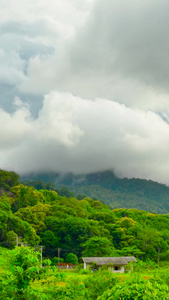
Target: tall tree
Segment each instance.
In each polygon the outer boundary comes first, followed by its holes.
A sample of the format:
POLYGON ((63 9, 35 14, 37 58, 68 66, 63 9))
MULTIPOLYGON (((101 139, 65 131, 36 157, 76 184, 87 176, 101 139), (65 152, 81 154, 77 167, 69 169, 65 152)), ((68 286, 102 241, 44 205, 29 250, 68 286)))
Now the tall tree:
POLYGON ((83 246, 85 249, 82 253, 83 256, 90 257, 101 257, 114 256, 117 254, 115 249, 111 241, 105 237, 93 237, 89 239, 83 244, 83 246))

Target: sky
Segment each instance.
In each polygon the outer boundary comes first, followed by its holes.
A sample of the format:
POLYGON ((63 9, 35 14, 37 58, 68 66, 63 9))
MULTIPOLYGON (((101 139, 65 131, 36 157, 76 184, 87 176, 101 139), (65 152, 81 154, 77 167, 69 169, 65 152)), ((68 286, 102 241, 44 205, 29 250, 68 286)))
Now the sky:
POLYGON ((72 172, 76 174, 82 174, 99 171, 113 170, 118 177, 133 177, 149 179, 169 185, 169 51, 169 37, 168 33, 169 23, 169 0, 148 0, 137 1, 133 0, 35 0, 0 0, 0 168, 14 171, 20 174, 32 172, 72 172))

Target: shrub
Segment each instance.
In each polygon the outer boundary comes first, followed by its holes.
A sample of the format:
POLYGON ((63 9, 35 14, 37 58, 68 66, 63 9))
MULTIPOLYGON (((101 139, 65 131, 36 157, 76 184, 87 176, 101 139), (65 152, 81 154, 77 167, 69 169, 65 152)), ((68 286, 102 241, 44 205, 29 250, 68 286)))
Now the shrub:
POLYGON ((81 269, 78 273, 81 275, 87 275, 91 274, 91 271, 87 269, 81 269))
POLYGON ((118 281, 117 276, 109 271, 99 271, 95 272, 91 275, 87 277, 84 281, 84 285, 86 289, 86 295, 85 293, 86 298, 84 299, 97 299, 98 296, 102 295, 104 291, 106 291, 108 288, 112 288, 117 282, 118 281))
POLYGON ((85 299, 84 294, 85 296, 85 288, 84 286, 78 278, 72 278, 67 284, 65 287, 51 287, 44 291, 48 298, 46 299, 52 300, 56 299, 63 300, 67 300, 71 299, 74 300, 83 300, 85 299))
POLYGON ((80 265, 79 263, 76 267, 77 270, 79 271, 85 268, 84 267, 83 263, 82 262, 80 265))
POLYGON ((112 289, 105 291, 99 298, 98 296, 98 300, 121 300, 119 299, 130 300, 140 299, 149 300, 157 300, 162 299, 160 300, 165 300, 169 299, 168 295, 169 293, 169 289, 167 285, 159 283, 158 281, 151 282, 149 279, 149 281, 145 281, 145 280, 137 276, 135 276, 130 278, 130 279, 125 281, 125 284, 115 285, 112 289))
POLYGON ((65 262, 64 261, 64 259, 62 258, 57 259, 59 258, 58 257, 54 257, 50 260, 52 261, 52 265, 56 265, 58 262, 59 259, 60 264, 61 263, 65 262))
POLYGON ((66 263, 70 263, 74 265, 77 265, 78 263, 78 256, 77 258, 76 254, 70 253, 66 256, 66 263))

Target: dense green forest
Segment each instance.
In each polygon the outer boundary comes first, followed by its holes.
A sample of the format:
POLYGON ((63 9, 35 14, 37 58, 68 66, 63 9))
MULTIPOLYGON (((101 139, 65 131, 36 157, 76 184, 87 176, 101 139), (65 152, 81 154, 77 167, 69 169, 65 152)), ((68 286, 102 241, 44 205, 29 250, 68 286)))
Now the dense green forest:
POLYGON ((141 210, 145 210, 150 212, 157 213, 165 214, 169 213, 169 187, 165 185, 150 180, 131 178, 133 179, 123 178, 119 178, 111 171, 107 171, 105 172, 99 172, 91 174, 84 175, 80 175, 66 174, 65 175, 56 173, 40 174, 33 174, 22 176, 23 183, 25 184, 34 186, 37 189, 44 188, 51 189, 58 188, 60 189, 63 185, 68 187, 69 190, 74 193, 75 196, 84 195, 88 197, 100 200, 112 208, 135 208, 141 210))
POLYGON ((97 200, 86 197, 80 200, 76 198, 65 188, 59 190, 60 194, 68 193, 67 197, 60 195, 55 191, 44 189, 37 190, 33 187, 24 185, 19 182, 19 176, 13 172, 0 171, 1 185, 0 208, 0 226, 1 230, 0 241, 1 245, 12 249, 17 241, 26 243, 33 246, 40 244, 44 246, 43 251, 43 255, 50 258, 56 257, 58 252, 58 248, 62 249, 60 255, 64 260, 69 252, 77 255, 79 262, 83 255, 88 256, 106 256, 133 255, 143 260, 151 259, 155 262, 165 260, 169 258, 169 215, 155 214, 140 210, 120 208, 121 209, 113 209, 97 200))
POLYGON ((22 184, 17 173, 0 170, 0 293, 3 300, 13 299, 18 300, 73 299, 78 300, 86 299, 90 300, 151 299, 168 299, 169 289, 169 271, 168 267, 169 253, 169 215, 151 213, 143 210, 122 208, 113 209, 100 201, 79 194, 76 198, 74 193, 64 186, 58 188, 51 182, 40 180, 29 182, 30 186, 22 184), (104 268, 94 273, 90 270, 83 270, 82 256, 135 256, 138 260, 132 272, 120 275, 112 273, 104 268), (62 265, 77 266, 72 269, 59 269, 62 265))

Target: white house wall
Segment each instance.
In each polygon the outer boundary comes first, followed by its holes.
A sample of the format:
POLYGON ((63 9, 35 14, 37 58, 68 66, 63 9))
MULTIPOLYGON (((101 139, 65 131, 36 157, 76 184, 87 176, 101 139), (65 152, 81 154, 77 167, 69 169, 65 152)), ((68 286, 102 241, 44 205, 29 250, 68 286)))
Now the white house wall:
MULTIPOLYGON (((111 266, 107 265, 108 268, 109 266, 109 270, 114 273, 124 273, 125 269, 124 266, 118 266, 119 270, 115 270, 115 266, 111 266)), ((93 263, 84 263, 84 269, 88 269, 93 268, 93 263)), ((99 270, 101 267, 102 266, 99 266, 99 270)))
POLYGON ((112 267, 112 272, 115 273, 124 273, 125 271, 125 270, 124 266, 118 266, 119 269, 117 270, 115 270, 115 267, 112 267))

